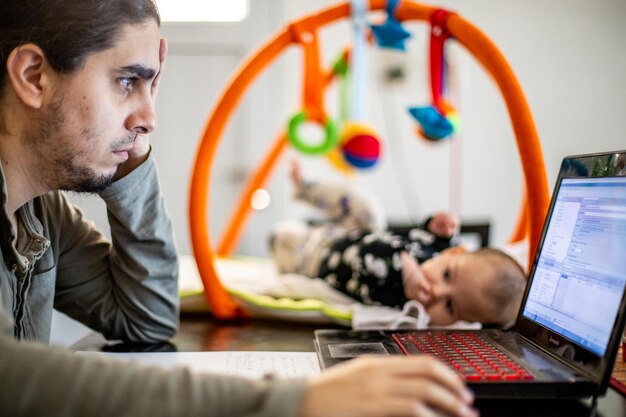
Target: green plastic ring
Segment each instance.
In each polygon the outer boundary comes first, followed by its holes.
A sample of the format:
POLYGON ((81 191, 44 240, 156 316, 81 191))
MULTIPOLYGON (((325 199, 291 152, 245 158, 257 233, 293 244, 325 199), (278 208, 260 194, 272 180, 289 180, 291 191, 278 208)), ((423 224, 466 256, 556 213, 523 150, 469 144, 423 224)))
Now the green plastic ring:
POLYGON ((315 155, 324 154, 328 152, 333 148, 337 146, 339 139, 339 134, 337 126, 332 119, 328 118, 324 126, 325 132, 325 137, 323 142, 318 145, 309 145, 300 138, 298 134, 298 127, 304 122, 308 120, 307 115, 304 111, 300 111, 290 118, 288 125, 288 137, 289 141, 294 148, 303 153, 315 155))

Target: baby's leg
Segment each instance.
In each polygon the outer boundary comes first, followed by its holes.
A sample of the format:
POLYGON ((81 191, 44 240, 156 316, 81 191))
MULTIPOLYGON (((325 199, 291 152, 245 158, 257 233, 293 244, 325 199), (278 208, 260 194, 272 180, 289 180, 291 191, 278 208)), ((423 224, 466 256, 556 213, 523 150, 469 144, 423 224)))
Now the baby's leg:
POLYGON ((305 244, 308 238, 309 228, 305 223, 293 220, 285 220, 276 224, 270 238, 270 252, 279 273, 302 273, 301 269, 305 244))
POLYGON ((347 229, 354 229, 371 230, 379 228, 384 228, 384 216, 377 200, 372 197, 367 197, 353 188, 344 184, 316 183, 308 183, 302 187, 297 196, 297 198, 308 203, 322 211, 327 220, 347 229))
POLYGON ((343 203, 347 206, 345 211, 341 220, 341 224, 348 229, 356 228, 364 230, 384 230, 386 227, 386 222, 383 210, 379 202, 374 197, 364 194, 358 195, 346 195, 343 203))

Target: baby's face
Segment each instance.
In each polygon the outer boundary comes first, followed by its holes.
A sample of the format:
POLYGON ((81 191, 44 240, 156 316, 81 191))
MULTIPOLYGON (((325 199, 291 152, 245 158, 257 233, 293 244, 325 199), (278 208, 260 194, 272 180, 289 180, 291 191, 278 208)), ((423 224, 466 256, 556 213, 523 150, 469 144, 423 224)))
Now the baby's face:
POLYGON ((491 322, 494 318, 489 316, 486 306, 491 302, 486 298, 484 289, 496 279, 496 270, 482 258, 468 253, 454 254, 444 253, 423 263, 421 267, 431 287, 431 296, 429 302, 425 306, 428 313, 431 317, 431 325, 448 325, 460 320, 472 322, 491 322))

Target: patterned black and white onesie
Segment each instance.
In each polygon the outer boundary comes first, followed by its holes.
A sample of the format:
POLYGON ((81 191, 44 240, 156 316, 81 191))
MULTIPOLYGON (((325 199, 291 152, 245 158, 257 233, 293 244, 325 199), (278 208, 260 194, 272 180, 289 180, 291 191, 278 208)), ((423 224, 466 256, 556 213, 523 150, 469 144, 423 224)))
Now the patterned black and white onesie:
POLYGON ((321 210, 328 221, 313 226, 298 222, 289 221, 278 224, 272 237, 272 254, 280 272, 294 273, 323 279, 331 286, 364 304, 400 307, 407 301, 403 289, 400 253, 405 251, 421 263, 456 243, 456 236, 450 239, 437 237, 424 229, 429 220, 424 223, 424 228, 413 228, 408 233, 400 235, 378 228, 374 209, 368 200, 347 186, 317 182, 305 182, 296 192, 296 198, 321 210))

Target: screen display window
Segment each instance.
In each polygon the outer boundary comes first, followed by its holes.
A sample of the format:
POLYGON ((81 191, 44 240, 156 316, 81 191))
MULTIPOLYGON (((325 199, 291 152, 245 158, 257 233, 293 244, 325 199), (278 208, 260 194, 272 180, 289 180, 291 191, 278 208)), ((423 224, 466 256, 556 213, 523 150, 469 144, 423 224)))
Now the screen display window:
POLYGON ((556 332, 601 357, 605 352, 619 308, 625 286, 626 256, 626 177, 568 178, 562 179, 526 303, 522 315, 556 332))

